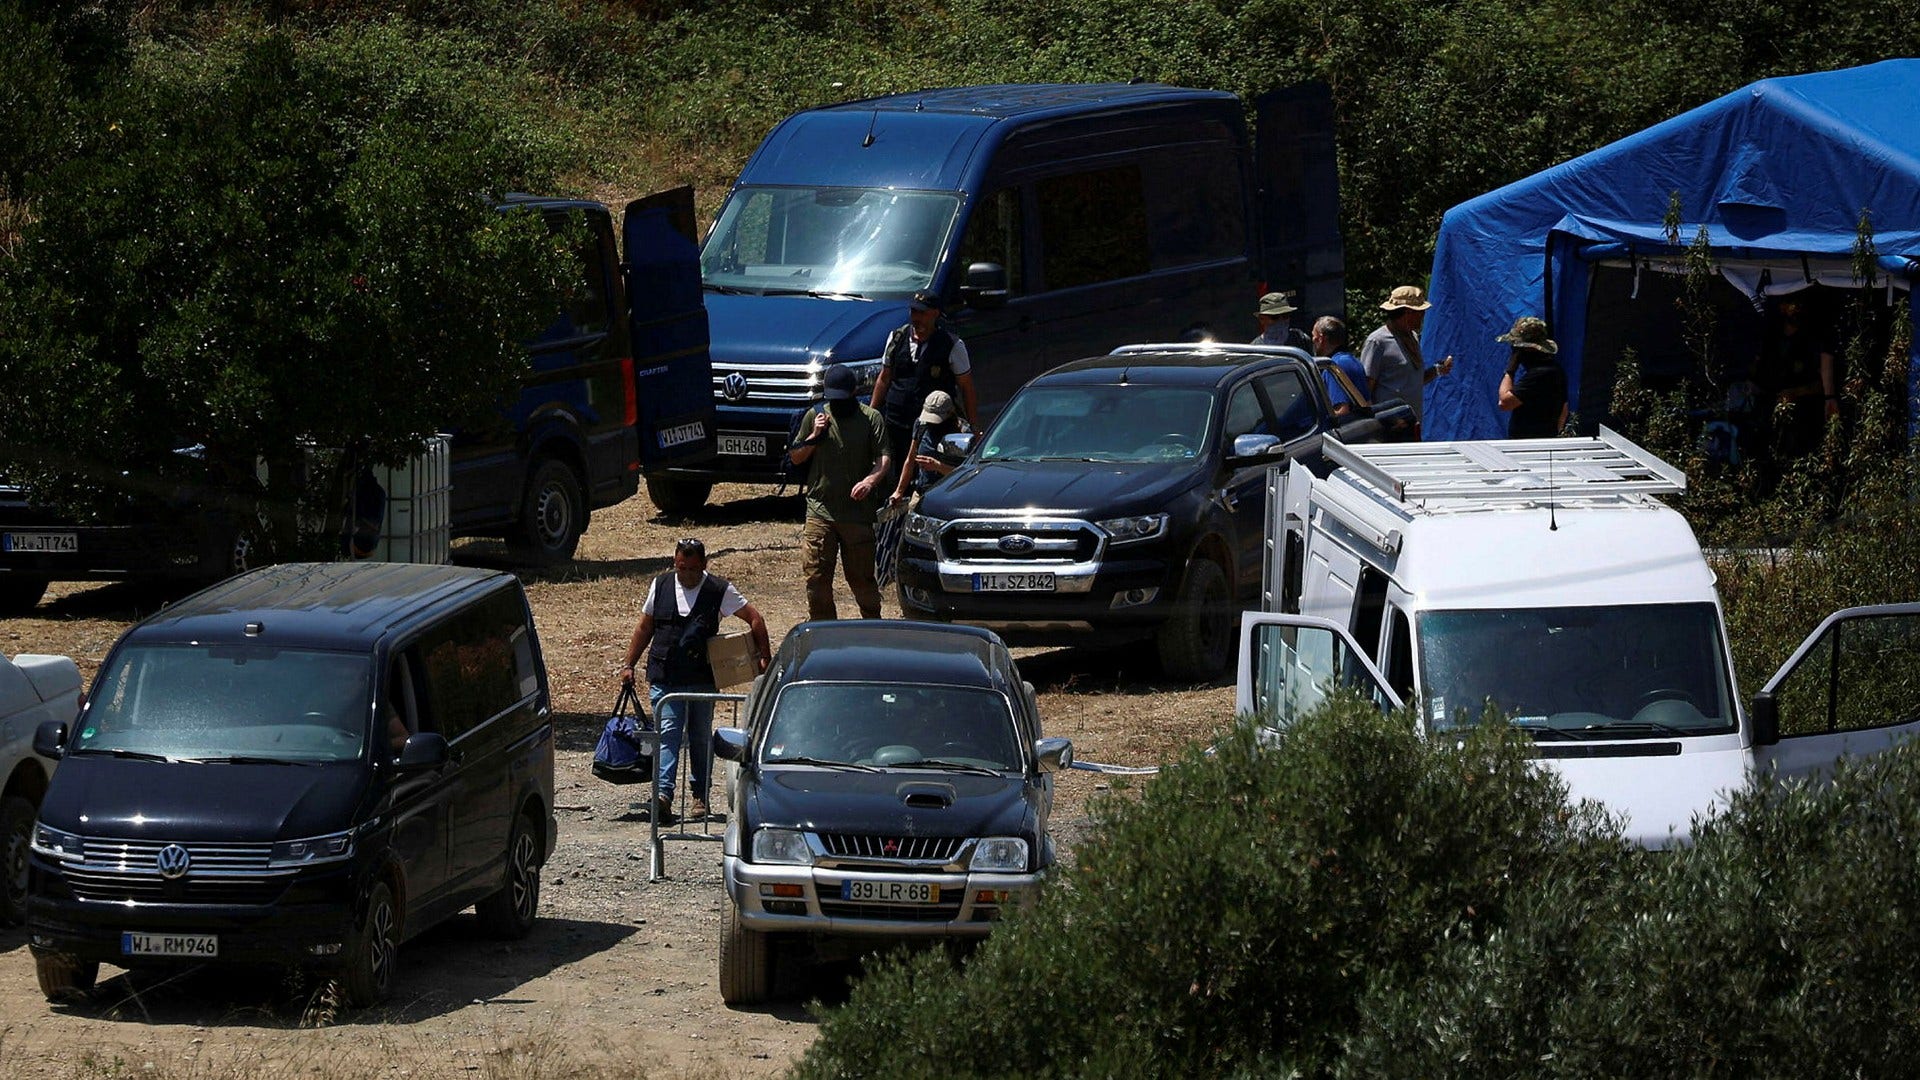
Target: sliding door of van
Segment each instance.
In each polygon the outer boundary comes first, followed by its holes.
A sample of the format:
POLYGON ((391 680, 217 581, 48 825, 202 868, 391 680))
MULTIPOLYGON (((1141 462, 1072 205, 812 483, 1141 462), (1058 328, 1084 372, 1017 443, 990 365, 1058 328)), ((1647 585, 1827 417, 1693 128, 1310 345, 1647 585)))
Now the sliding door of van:
POLYGON ((713 457, 717 443, 709 329, 700 270, 692 187, 680 187, 628 203, 623 229, 630 337, 633 354, 633 380, 642 466, 647 468, 696 463, 713 457))
POLYGON ((946 318, 952 331, 966 343, 980 408, 979 422, 991 419, 1011 396, 1030 379, 1051 366, 1045 338, 1035 317, 1036 300, 1032 294, 1028 231, 1032 226, 1031 189, 1006 185, 972 200, 956 256, 954 274, 960 288, 948 292, 958 300, 946 318))
POLYGON ((1788 777, 1822 775, 1841 757, 1876 753, 1920 734, 1920 603, 1848 608, 1826 618, 1758 694, 1753 712, 1773 711, 1778 744, 1755 746, 1756 765, 1788 777))
POLYGON ((1339 226, 1339 193, 1331 93, 1324 83, 1306 83, 1264 94, 1256 100, 1255 176, 1260 238, 1260 267, 1270 287, 1299 290, 1298 305, 1307 316, 1344 314, 1344 251, 1339 226))

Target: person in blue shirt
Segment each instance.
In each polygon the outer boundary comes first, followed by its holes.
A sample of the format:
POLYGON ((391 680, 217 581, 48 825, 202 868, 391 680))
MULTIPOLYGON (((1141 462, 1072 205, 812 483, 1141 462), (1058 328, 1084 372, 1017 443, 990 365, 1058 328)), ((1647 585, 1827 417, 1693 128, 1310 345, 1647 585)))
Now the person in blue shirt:
POLYGON ((1356 400, 1330 371, 1322 372, 1332 412, 1335 417, 1349 415, 1356 407, 1367 408, 1370 404, 1365 395, 1368 382, 1365 371, 1358 358, 1347 348, 1348 334, 1343 321, 1334 316, 1323 316, 1313 324, 1311 336, 1312 350, 1315 356, 1331 360, 1346 376, 1360 398, 1356 400))

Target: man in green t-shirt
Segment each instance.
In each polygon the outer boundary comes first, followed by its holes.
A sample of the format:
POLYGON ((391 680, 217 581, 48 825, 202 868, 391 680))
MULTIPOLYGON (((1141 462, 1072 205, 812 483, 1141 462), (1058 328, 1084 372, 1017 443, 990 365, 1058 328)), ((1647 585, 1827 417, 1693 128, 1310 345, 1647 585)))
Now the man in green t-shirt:
POLYGON ((864 618, 881 618, 881 595, 875 579, 875 523, 878 504, 873 494, 890 467, 888 436, 881 413, 857 401, 854 373, 837 363, 824 372, 824 404, 800 425, 801 437, 787 450, 794 465, 807 467, 803 555, 809 615, 814 620, 838 618, 832 588, 835 558, 843 563, 845 577, 864 618))

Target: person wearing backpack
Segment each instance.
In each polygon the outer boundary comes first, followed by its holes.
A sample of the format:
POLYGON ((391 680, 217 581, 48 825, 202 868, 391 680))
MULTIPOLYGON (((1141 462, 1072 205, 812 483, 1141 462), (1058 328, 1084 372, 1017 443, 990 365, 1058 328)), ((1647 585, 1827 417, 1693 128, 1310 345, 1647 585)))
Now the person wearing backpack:
POLYGON ((651 585, 625 659, 621 682, 631 684, 640 658, 645 655, 649 699, 659 723, 657 795, 653 819, 664 824, 675 820, 672 808, 678 756, 684 735, 691 743, 689 812, 694 817, 707 817, 712 758, 712 701, 661 702, 663 697, 676 692, 716 693, 715 677, 707 656, 707 642, 719 633, 721 620, 733 615, 748 623, 752 636, 757 670, 764 672, 770 660, 770 644, 764 618, 727 580, 707 572, 707 554, 703 541, 689 538, 676 542, 672 572, 658 576, 651 585))

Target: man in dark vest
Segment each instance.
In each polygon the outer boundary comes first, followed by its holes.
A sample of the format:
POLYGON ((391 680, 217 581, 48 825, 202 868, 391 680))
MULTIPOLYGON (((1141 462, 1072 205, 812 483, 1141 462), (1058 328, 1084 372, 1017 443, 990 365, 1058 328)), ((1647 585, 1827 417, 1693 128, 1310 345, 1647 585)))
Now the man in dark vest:
POLYGON ((887 340, 883 364, 874 384, 870 406, 882 414, 888 429, 890 445, 902 460, 911 446, 910 432, 929 393, 939 389, 953 396, 960 407, 960 416, 970 428, 977 422, 977 398, 966 344, 940 325, 942 302, 933 292, 915 292, 909 304, 909 322, 892 333, 887 340))
POLYGON ((764 672, 770 660, 770 645, 764 619, 726 579, 707 573, 707 556, 702 540, 685 538, 676 544, 672 573, 659 575, 650 587, 625 660, 622 682, 632 682, 637 662, 645 655, 649 697, 659 724, 658 795, 653 811, 656 822, 676 820, 672 810, 677 761, 683 735, 691 741, 690 780, 692 787, 689 809, 693 817, 706 817, 712 758, 712 701, 660 702, 663 697, 674 692, 715 692, 715 676, 707 658, 707 641, 719 633, 721 620, 735 614, 751 628, 758 670, 764 672))

